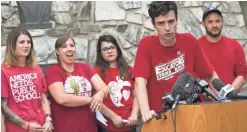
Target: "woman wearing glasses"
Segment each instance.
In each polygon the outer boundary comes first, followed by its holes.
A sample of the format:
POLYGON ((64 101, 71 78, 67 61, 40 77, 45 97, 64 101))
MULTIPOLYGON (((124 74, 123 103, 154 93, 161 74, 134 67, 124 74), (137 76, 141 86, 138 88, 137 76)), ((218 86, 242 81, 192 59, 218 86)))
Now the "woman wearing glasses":
POLYGON ((103 104, 101 111, 107 120, 107 126, 103 125, 102 123, 98 123, 99 132, 125 131, 126 132, 136 132, 135 128, 137 123, 137 120, 139 109, 136 98, 135 99, 134 81, 131 80, 131 67, 127 63, 123 57, 119 46, 116 40, 110 35, 104 35, 99 38, 97 48, 97 57, 95 67, 95 69, 108 86, 109 88, 109 96, 104 100, 103 104))

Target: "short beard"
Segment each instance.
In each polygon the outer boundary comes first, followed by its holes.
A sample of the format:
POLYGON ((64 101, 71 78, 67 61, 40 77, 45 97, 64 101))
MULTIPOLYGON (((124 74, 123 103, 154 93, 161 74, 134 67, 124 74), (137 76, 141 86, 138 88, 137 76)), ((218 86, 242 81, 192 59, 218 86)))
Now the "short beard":
POLYGON ((220 36, 222 31, 223 30, 219 30, 219 33, 215 34, 214 34, 208 30, 206 28, 206 33, 211 37, 216 38, 220 36))

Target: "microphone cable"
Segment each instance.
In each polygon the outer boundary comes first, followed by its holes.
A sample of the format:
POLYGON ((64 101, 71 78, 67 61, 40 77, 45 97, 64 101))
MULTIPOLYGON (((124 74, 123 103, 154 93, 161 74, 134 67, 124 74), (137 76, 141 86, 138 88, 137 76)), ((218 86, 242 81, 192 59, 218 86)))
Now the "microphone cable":
POLYGON ((174 131, 174 132, 178 131, 176 129, 176 118, 177 108, 179 104, 173 109, 175 110, 171 110, 171 114, 173 123, 174 131))

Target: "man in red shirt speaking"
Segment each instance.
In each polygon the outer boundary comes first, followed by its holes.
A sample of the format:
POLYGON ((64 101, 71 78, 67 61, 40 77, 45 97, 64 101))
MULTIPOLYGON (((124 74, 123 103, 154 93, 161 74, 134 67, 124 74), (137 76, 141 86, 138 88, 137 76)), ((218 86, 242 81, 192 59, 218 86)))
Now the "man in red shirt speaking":
POLYGON ((189 33, 185 33, 181 34, 176 32, 177 26, 177 4, 173 1, 153 1, 149 6, 148 11, 152 21, 153 26, 156 28, 158 35, 154 35, 145 37, 141 39, 139 43, 134 67, 133 76, 135 78, 136 86, 136 94, 138 102, 142 116, 142 120, 145 122, 149 120, 153 117, 156 112, 162 108, 162 97, 165 92, 171 92, 172 87, 181 73, 188 72, 194 75, 199 75, 200 78, 207 78, 211 84, 211 82, 213 79, 218 77, 213 67, 202 50, 197 40, 194 36, 189 33))

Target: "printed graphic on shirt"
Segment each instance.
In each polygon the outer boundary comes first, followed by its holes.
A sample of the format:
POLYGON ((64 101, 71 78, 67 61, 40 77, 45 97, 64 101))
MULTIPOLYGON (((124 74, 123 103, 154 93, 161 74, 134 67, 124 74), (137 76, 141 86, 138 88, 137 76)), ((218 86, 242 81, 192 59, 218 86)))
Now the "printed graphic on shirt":
POLYGON ((22 74, 10 76, 10 86, 12 94, 16 103, 21 102, 26 100, 39 99, 41 98, 40 92, 37 92, 36 87, 36 86, 33 81, 33 80, 38 79, 38 77, 36 73, 29 73, 27 74, 22 74))
POLYGON ((67 78, 64 85, 65 91, 65 92, 70 94, 74 94, 78 96, 84 96, 91 97, 92 86, 90 82, 85 78, 81 76, 71 76, 67 78))
POLYGON ((131 87, 131 86, 130 82, 126 81, 122 81, 124 80, 120 77, 118 76, 116 77, 116 81, 112 81, 108 83, 110 84, 108 84, 110 97, 114 105, 118 106, 116 107, 124 106, 121 102, 122 97, 125 101, 129 99, 131 92, 128 90, 123 90, 122 92, 122 88, 126 86, 131 87))
POLYGON ((184 70, 185 66, 184 61, 184 54, 181 54, 181 55, 174 59, 170 61, 159 65, 155 67, 155 72, 157 80, 158 81, 163 80, 167 80, 171 78, 177 73, 184 70))

